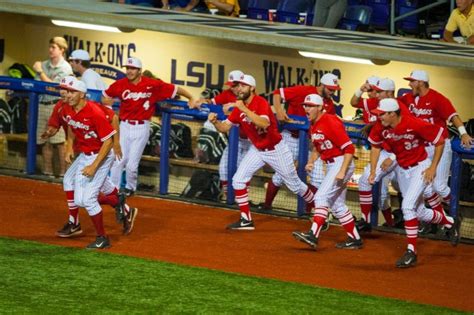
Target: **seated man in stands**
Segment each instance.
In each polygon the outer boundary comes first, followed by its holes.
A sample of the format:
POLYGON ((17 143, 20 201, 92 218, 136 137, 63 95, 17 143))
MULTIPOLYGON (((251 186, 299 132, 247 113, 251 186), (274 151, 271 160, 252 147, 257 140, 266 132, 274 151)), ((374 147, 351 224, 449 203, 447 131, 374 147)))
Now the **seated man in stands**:
POLYGON ((230 16, 237 17, 239 16, 240 7, 238 1, 239 0, 205 0, 205 2, 209 10, 217 9, 217 14, 220 15, 230 16))
POLYGON ((474 43, 474 8, 472 0, 456 0, 457 8, 453 10, 446 25, 443 36, 443 40, 447 42, 460 42, 464 44, 473 45, 474 43), (460 41, 453 37, 453 33, 457 30, 459 30, 463 38, 460 41))
POLYGON ((209 13, 209 11, 206 5, 203 0, 162 0, 162 4, 163 4, 162 8, 165 9, 190 12, 205 13, 209 13))

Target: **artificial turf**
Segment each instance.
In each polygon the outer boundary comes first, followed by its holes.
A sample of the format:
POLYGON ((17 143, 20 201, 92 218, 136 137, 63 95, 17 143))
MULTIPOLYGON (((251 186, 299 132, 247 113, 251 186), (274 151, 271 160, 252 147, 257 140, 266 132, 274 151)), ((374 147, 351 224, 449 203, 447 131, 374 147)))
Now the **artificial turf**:
POLYGON ((84 313, 218 313, 327 314, 452 314, 457 312, 450 309, 352 293, 306 285, 261 278, 245 276, 213 270, 192 267, 101 252, 93 252, 81 249, 61 247, 0 237, 0 313, 34 313, 39 314, 84 313))

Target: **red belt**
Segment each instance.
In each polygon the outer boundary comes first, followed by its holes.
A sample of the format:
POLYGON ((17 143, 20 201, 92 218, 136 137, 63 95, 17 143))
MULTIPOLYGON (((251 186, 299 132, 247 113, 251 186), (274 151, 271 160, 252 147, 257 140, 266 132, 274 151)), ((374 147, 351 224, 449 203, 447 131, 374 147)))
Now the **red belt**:
POLYGON ((88 152, 82 152, 86 155, 89 156, 98 154, 98 151, 92 151, 88 152))
POLYGON ((330 164, 335 162, 334 158, 330 158, 325 160, 326 164, 330 164))
POLYGON ((265 151, 263 152, 271 151, 275 150, 275 147, 281 142, 279 142, 275 144, 267 147, 267 148, 260 149, 256 148, 260 151, 265 151))
POLYGON ((122 120, 122 121, 132 125, 138 125, 145 124, 146 120, 122 120))
POLYGON ((407 169, 413 168, 414 167, 420 164, 418 163, 420 162, 417 162, 413 164, 408 166, 401 166, 402 168, 406 170, 407 169))

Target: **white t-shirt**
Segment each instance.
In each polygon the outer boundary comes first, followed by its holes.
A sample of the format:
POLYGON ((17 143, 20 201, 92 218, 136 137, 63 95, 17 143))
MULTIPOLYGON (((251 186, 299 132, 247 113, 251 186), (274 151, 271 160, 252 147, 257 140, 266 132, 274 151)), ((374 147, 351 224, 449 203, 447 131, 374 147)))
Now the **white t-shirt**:
POLYGON ((87 69, 82 75, 81 79, 86 85, 87 89, 101 90, 102 91, 106 89, 107 89, 107 85, 104 82, 102 78, 98 73, 91 69, 87 69))

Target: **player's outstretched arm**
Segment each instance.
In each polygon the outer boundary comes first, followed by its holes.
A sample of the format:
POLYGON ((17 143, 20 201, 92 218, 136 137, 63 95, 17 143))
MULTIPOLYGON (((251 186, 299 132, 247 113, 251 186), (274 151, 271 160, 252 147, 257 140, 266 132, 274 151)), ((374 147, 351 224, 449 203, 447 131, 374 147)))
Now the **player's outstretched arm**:
POLYGON ((275 110, 277 120, 280 122, 286 122, 290 120, 290 119, 286 112, 281 103, 281 95, 279 94, 274 94, 273 97, 273 106, 275 110))
POLYGON ((228 123, 219 121, 217 118, 217 114, 215 113, 210 113, 208 116, 208 120, 214 125, 219 132, 226 133, 231 129, 232 125, 228 123))
POLYGON ((68 127, 67 136, 66 146, 65 151, 65 161, 70 164, 74 158, 75 157, 74 154, 73 144, 75 140, 75 136, 70 127, 68 127))
POLYGON ((109 153, 113 146, 113 141, 112 137, 110 137, 102 143, 102 145, 96 158, 92 164, 87 166, 82 170, 82 174, 85 176, 89 177, 93 177, 95 174, 98 168, 109 153))
POLYGON ((369 182, 372 186, 375 182, 375 177, 377 165, 378 160, 380 155, 381 149, 381 148, 374 146, 373 145, 370 151, 370 169, 369 182))
POLYGON ((451 120, 453 124, 458 130, 460 134, 461 143, 465 148, 470 149, 473 143, 473 141, 472 137, 468 134, 464 125, 459 115, 455 115, 451 120))
POLYGON ((114 114, 112 121, 112 126, 116 132, 113 136, 113 145, 114 153, 117 159, 121 160, 123 155, 122 152, 120 142, 120 136, 119 119, 118 115, 114 114))
POLYGON ((353 158, 353 154, 351 153, 345 153, 344 155, 344 159, 340 169, 335 179, 337 181, 341 181, 345 178, 347 171, 348 168, 353 158))
POLYGON ((188 104, 189 108, 199 108, 202 103, 199 103, 199 99, 195 99, 191 93, 185 89, 181 87, 178 87, 177 94, 184 97, 188 99, 188 104))
POLYGON ((443 153, 445 142, 444 144, 444 140, 437 144, 436 144, 434 153, 431 165, 423 172, 424 180, 427 183, 431 183, 434 179, 436 175, 436 170, 440 160, 443 153))

